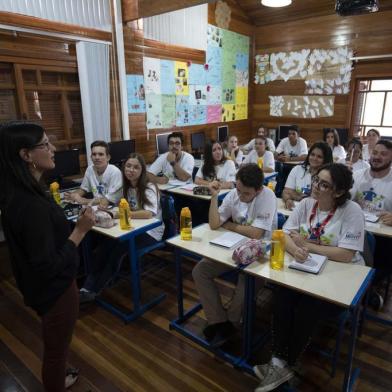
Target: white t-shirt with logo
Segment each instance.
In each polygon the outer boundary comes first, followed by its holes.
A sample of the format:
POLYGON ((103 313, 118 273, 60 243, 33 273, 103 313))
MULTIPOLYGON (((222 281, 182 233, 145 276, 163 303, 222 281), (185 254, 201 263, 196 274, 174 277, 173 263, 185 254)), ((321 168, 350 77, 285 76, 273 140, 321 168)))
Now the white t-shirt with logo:
POLYGON ((200 167, 196 175, 195 176, 208 181, 217 180, 222 181, 235 182, 236 172, 235 163, 231 160, 227 159, 223 164, 216 165, 214 166, 215 170, 215 177, 214 179, 210 178, 205 178, 202 171, 202 167, 200 167))
MULTIPOLYGON (((270 138, 266 138, 266 147, 268 147, 268 150, 272 152, 275 152, 275 145, 272 139, 270 138)), ((255 145, 255 139, 252 139, 250 142, 243 146, 244 149, 249 152, 254 149, 255 145)))
POLYGON ((369 167, 368 169, 357 171, 353 174, 354 180, 354 184, 351 190, 352 199, 361 205, 364 210, 371 213, 376 214, 382 211, 387 211, 392 212, 392 169, 390 169, 388 174, 382 178, 373 178, 370 173, 371 169, 369 167))
MULTIPOLYGON (((352 166, 352 171, 354 172, 365 169, 370 168, 370 164, 367 162, 361 159, 358 159, 357 162, 353 163, 352 166)), ((348 161, 347 163, 346 159, 341 159, 336 162, 342 164, 347 165, 348 161)))
POLYGON ((334 146, 332 151, 333 159, 335 160, 340 159, 344 159, 346 156, 346 152, 343 146, 339 145, 338 146, 334 146))
POLYGON ((102 196, 112 203, 116 204, 120 200, 122 193, 122 175, 120 170, 114 165, 109 164, 102 175, 98 175, 94 167, 94 165, 90 165, 87 169, 80 188, 86 192, 92 192, 95 199, 102 196))
MULTIPOLYGON (((265 151, 263 156, 260 158, 263 158, 263 168, 269 168, 273 170, 275 170, 275 161, 273 153, 270 151, 265 151)), ((252 150, 246 157, 243 162, 243 164, 250 163, 256 163, 257 165, 259 157, 256 151, 257 150, 252 150)))
MULTIPOLYGON (((159 193, 156 186, 152 183, 148 183, 145 193, 148 200, 151 204, 149 205, 146 204, 142 206, 139 205, 137 195, 137 190, 134 188, 129 188, 128 190, 127 199, 130 206, 131 211, 143 210, 150 211, 155 218, 162 221, 162 211, 159 198, 159 193)), ((164 224, 161 225, 151 230, 146 232, 157 241, 161 240, 164 233, 164 224)))
MULTIPOLYGON (((364 264, 364 260, 359 252, 363 252, 365 222, 364 215, 360 207, 355 203, 349 200, 342 206, 338 207, 330 220, 321 232, 320 241, 321 245, 337 247, 356 251, 351 263, 364 264)), ((310 197, 303 200, 296 206, 284 225, 283 230, 288 233, 292 230, 297 230, 304 239, 316 240, 311 233, 311 228, 309 220, 316 200, 310 197)), ((316 215, 312 220, 312 227, 315 228, 325 220, 328 215, 329 211, 321 211, 317 209, 316 215)))
POLYGON ((371 153, 370 155, 369 148, 368 144, 364 144, 366 145, 363 145, 362 152, 362 158, 363 160, 368 162, 370 159, 371 153))
POLYGON ((285 188, 287 188, 295 190, 299 193, 310 194, 311 188, 311 175, 309 170, 304 168, 302 165, 297 165, 290 172, 285 185, 285 188))
POLYGON ((241 225, 251 226, 265 230, 263 238, 266 239, 271 239, 272 230, 276 229, 277 225, 277 200, 275 194, 271 190, 266 187, 263 187, 261 192, 255 196, 255 197, 251 202, 247 203, 241 202, 236 189, 231 190, 226 196, 219 208, 220 222, 222 224, 230 219, 234 222, 241 225))
POLYGON ((296 145, 292 146, 288 137, 286 137, 281 140, 277 148, 276 147, 276 152, 279 154, 283 152, 286 155, 293 157, 304 155, 308 153, 307 143, 306 142, 304 138, 298 137, 296 145))
MULTIPOLYGON (((160 155, 151 165, 147 171, 153 174, 157 175, 161 173, 168 178, 171 179, 177 178, 175 176, 174 168, 172 167, 167 159, 168 151, 167 153, 160 155)), ((179 166, 191 176, 192 176, 192 172, 194 167, 194 157, 190 154, 184 151, 182 151, 180 160, 178 162, 179 166)))

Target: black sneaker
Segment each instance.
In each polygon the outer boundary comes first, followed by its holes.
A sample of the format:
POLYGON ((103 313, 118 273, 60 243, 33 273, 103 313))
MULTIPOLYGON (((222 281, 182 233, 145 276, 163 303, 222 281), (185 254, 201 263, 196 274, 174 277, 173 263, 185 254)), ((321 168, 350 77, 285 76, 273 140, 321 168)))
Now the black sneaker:
POLYGON ((203 333, 206 338, 206 339, 209 343, 214 337, 216 333, 216 330, 220 323, 216 323, 214 324, 208 325, 203 329, 203 333))
POLYGON ((370 294, 369 299, 369 306, 374 310, 378 312, 379 311, 382 309, 384 302, 383 298, 380 294, 373 290, 370 294))
POLYGON ((214 336, 209 342, 212 348, 218 348, 220 347, 228 341, 233 335, 237 333, 237 329, 234 326, 230 321, 226 321, 226 322, 216 324, 216 331, 214 336))
POLYGON ((80 290, 82 291, 79 291, 79 301, 80 305, 87 304, 95 301, 96 295, 98 295, 94 292, 84 290, 80 290))

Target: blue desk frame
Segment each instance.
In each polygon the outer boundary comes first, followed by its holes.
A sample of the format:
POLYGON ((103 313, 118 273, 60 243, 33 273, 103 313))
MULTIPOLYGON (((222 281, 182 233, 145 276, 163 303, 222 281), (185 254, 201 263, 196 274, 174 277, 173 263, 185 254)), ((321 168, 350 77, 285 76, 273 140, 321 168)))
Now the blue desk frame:
MULTIPOLYGON (((191 317, 202 309, 202 305, 199 303, 186 312, 184 311, 183 294, 182 255, 190 254, 191 252, 175 247, 175 254, 176 276, 178 309, 178 318, 170 322, 169 328, 175 330, 234 366, 254 375, 252 367, 248 362, 254 349, 265 342, 268 338, 270 334, 264 334, 255 345, 253 339, 253 324, 255 312, 254 294, 255 288, 255 277, 248 274, 245 275, 245 287, 243 325, 243 339, 241 352, 241 356, 235 356, 220 349, 213 349, 206 340, 188 330, 182 325, 191 317)), ((342 391, 347 392, 352 391, 353 386, 360 373, 360 368, 353 369, 353 360, 358 330, 360 308, 362 303, 362 299, 367 292, 375 273, 374 269, 371 268, 348 309, 350 313, 352 329, 350 337, 348 355, 342 391)))
MULTIPOLYGON (((157 221, 146 226, 129 231, 122 236, 115 239, 122 242, 127 241, 129 242, 129 250, 130 268, 131 272, 130 281, 132 289, 132 298, 131 305, 133 305, 133 310, 130 312, 124 312, 117 307, 100 298, 96 297, 96 302, 101 306, 122 319, 126 323, 134 320, 151 308, 162 301, 167 295, 164 293, 156 297, 144 304, 141 303, 141 296, 140 271, 139 260, 137 254, 137 236, 161 225, 161 221, 157 221)), ((91 257, 89 254, 88 258, 90 261, 91 257)))

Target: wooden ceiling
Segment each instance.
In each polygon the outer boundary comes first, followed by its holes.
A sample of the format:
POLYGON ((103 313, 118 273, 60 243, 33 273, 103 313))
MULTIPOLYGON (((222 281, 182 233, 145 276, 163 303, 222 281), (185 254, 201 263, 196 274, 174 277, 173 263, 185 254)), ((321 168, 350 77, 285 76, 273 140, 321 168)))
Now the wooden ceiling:
MULTIPOLYGON (((235 0, 238 4, 249 17, 255 26, 261 26, 288 22, 296 20, 335 14, 335 0, 293 0, 291 5, 286 7, 276 8, 266 7, 261 5, 261 0, 235 0)), ((380 0, 380 11, 392 10, 392 0, 380 0)))

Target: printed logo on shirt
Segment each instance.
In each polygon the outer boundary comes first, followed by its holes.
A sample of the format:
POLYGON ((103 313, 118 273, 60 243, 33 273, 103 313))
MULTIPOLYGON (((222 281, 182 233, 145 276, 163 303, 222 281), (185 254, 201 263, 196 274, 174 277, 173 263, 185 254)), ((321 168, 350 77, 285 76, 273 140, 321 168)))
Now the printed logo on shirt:
POLYGON ((266 213, 258 215, 258 218, 262 220, 269 220, 271 216, 272 215, 268 212, 266 212, 266 213))
POLYGON ((345 239, 354 241, 358 240, 361 236, 361 232, 353 233, 355 232, 347 232, 345 236, 345 239))
POLYGON ((365 211, 370 212, 378 212, 382 210, 384 210, 384 206, 385 200, 384 196, 378 194, 374 192, 374 188, 371 188, 367 191, 358 191, 355 196, 355 200, 365 211))

